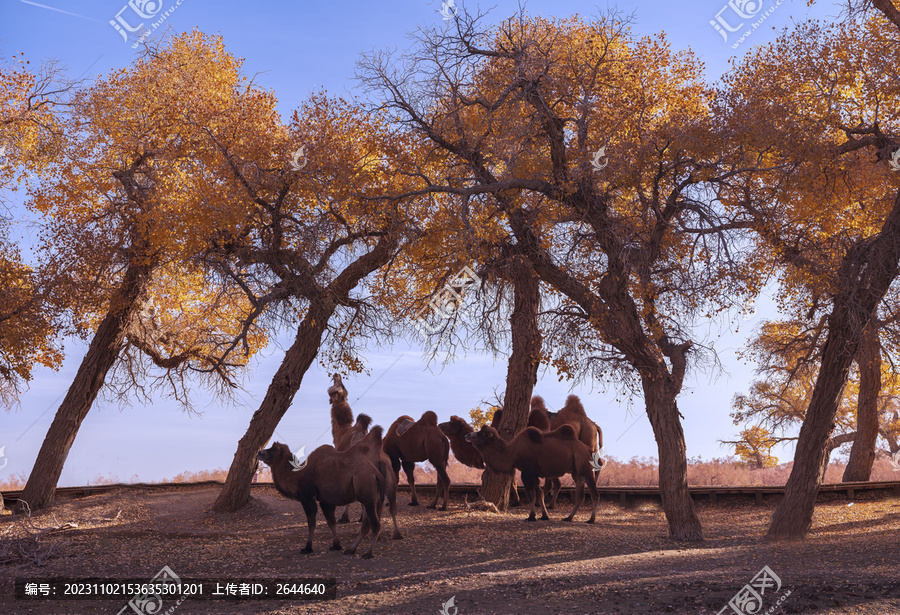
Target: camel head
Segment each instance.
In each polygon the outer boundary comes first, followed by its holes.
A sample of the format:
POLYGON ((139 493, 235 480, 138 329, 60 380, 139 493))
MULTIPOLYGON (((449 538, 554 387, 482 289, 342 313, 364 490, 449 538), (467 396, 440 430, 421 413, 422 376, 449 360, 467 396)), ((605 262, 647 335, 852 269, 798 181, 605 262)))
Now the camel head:
POLYGON ((288 463, 292 458, 292 454, 288 446, 282 443, 274 442, 270 448, 258 451, 257 459, 264 462, 272 468, 280 464, 288 463))
POLYGON ((336 373, 333 376, 333 385, 327 389, 329 400, 331 404, 346 402, 348 392, 343 384, 340 374, 336 373))
POLYGON ((452 415, 450 420, 439 424, 439 428, 448 436, 461 435, 471 433, 474 431, 466 421, 455 415, 452 415))
POLYGON ((481 450, 489 446, 494 443, 503 441, 496 429, 488 425, 483 425, 479 431, 470 433, 465 436, 465 440, 473 445, 477 449, 481 450))

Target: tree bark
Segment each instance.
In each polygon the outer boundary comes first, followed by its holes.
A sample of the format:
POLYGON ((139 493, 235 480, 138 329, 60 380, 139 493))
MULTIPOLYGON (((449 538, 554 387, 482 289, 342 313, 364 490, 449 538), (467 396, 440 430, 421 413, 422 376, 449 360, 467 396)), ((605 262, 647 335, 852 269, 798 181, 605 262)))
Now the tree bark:
POLYGON ((668 374, 642 375, 642 385, 645 397, 646 410, 656 439, 659 453, 659 485, 661 501, 669 527, 669 534, 672 539, 683 541, 703 541, 702 527, 688 489, 686 446, 683 429, 680 422, 676 399, 678 391, 673 391, 668 374))
POLYGON ((852 362, 857 353, 862 333, 897 274, 900 255, 900 192, 897 193, 893 207, 879 233, 871 238, 860 242, 846 254, 839 273, 842 291, 834 299, 834 306, 828 320, 828 333, 819 370, 808 410, 800 431, 793 467, 785 488, 785 495, 776 508, 768 532, 768 539, 787 540, 804 538, 810 529, 828 439, 833 428, 852 362))
MULTIPOLYGON (((498 430, 504 439, 509 440, 526 426, 532 396, 540 363, 542 339, 537 320, 540 302, 540 283, 529 262, 523 256, 512 256, 508 273, 514 288, 514 306, 510 321, 512 337, 512 351, 509 360, 503 413, 498 430)), ((516 477, 505 474, 498 474, 486 467, 482 475, 481 494, 484 500, 494 503, 500 511, 508 510, 510 493, 516 477)))
POLYGON ((216 512, 233 512, 245 506, 249 501, 251 484, 255 471, 257 454, 271 437, 279 422, 289 408, 306 372, 317 356, 322 337, 335 307, 333 302, 325 305, 313 303, 298 328, 294 342, 285 354, 282 362, 272 380, 263 401, 253 416, 246 432, 240 440, 223 487, 212 507, 216 512))
POLYGON ((128 267, 119 290, 108 312, 99 325, 69 389, 52 422, 16 508, 16 512, 34 511, 49 508, 53 504, 56 487, 67 457, 80 427, 103 385, 105 377, 115 362, 122 347, 128 325, 136 312, 150 282, 155 262, 142 262, 136 265, 134 260, 128 267))
POLYGON ((877 330, 871 321, 863 332, 856 360, 860 374, 859 390, 857 406, 857 425, 856 434, 842 480, 844 482, 869 481, 875 458, 875 448, 878 435, 879 420, 878 413, 878 399, 882 388, 881 373, 881 352, 877 330))

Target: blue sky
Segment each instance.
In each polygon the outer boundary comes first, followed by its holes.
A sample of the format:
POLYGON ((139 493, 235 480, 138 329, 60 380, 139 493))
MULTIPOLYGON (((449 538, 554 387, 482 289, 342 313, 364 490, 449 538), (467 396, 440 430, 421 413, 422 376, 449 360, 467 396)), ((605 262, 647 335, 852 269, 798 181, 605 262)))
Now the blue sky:
MULTIPOLYGON (((406 34, 420 27, 441 26, 440 3, 424 1, 248 2, 189 0, 126 1, 0 0, 0 55, 6 59, 21 51, 34 65, 45 59, 57 58, 73 76, 89 78, 131 63, 136 32, 126 40, 109 22, 147 27, 168 12, 161 26, 176 34, 193 28, 222 35, 229 52, 245 59, 244 71, 275 92, 284 118, 311 93, 325 88, 332 94, 353 95, 355 65, 360 53, 375 49, 405 49, 412 44, 406 34), (151 17, 142 19, 136 9, 151 17)), ((183 472, 229 466, 237 444, 280 361, 283 351, 275 344, 255 363, 235 404, 220 402, 197 389, 192 401, 202 416, 185 414, 177 403, 163 399, 125 405, 99 399, 83 424, 66 463, 59 486, 88 484, 100 475, 156 481, 183 472)), ((369 373, 345 379, 354 411, 370 413, 385 428, 400 414, 418 415, 432 409, 444 420, 454 413, 465 417, 470 409, 503 388, 507 358, 470 353, 445 367, 425 365, 420 344, 410 339, 390 347, 371 349, 367 356, 369 373)), ((775 0, 731 0, 688 0, 680 2, 643 1, 623 10, 634 14, 634 33, 649 34, 664 31, 674 49, 690 49, 706 64, 707 78, 714 82, 728 67, 729 58, 775 39, 775 31, 812 16, 830 20, 840 12, 838 4, 820 3, 809 9, 805 1, 775 0), (731 32, 726 42, 710 21, 731 32), (749 29, 752 33, 741 43, 738 38, 749 29)), ((717 348, 725 373, 691 373, 679 402, 690 457, 719 458, 731 452, 717 441, 732 438, 738 432, 728 415, 733 394, 746 390, 753 370, 734 355, 762 316, 775 314, 772 300, 762 296, 757 305, 757 316, 746 322, 736 315, 730 327, 712 322, 703 341, 717 348)), ((72 339, 66 346, 67 359, 61 371, 39 370, 18 407, 0 414, 0 447, 5 447, 7 465, 0 472, 0 481, 30 472, 46 431, 84 353, 85 345, 72 339)), ((590 416, 603 427, 606 452, 619 459, 656 456, 656 445, 640 398, 623 397, 588 383, 571 388, 551 371, 543 371, 536 390, 553 407, 560 408, 569 392, 580 395, 590 416)), ((326 370, 317 364, 307 374, 291 408, 277 429, 275 439, 310 449, 330 441, 326 370)), ((600 15, 608 6, 579 1, 528 1, 528 13, 543 16, 600 15)), ((488 22, 495 23, 514 14, 519 3, 501 0, 485 5, 457 2, 468 9, 489 10, 488 22)), ((27 247, 34 231, 27 226, 20 207, 12 237, 27 247)), ((779 454, 783 461, 791 457, 789 448, 779 454)))

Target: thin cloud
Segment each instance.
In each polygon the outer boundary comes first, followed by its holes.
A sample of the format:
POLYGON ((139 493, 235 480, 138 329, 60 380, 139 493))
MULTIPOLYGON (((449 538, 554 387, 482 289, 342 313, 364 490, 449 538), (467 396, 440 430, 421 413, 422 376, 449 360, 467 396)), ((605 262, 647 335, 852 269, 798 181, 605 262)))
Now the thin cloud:
POLYGON ((57 8, 41 4, 27 0, 20 0, 20 2, 30 5, 49 10, 54 11, 65 14, 100 23, 102 23, 100 20, 79 14, 67 11, 57 8))

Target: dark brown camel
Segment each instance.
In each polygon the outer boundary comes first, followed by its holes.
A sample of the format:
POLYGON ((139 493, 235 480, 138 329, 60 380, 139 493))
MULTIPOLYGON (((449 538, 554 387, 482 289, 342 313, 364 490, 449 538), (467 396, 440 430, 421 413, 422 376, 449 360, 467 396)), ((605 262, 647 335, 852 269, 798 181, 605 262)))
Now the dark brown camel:
POLYGON ((411 489, 410 506, 418 506, 414 474, 415 462, 429 461, 437 472, 437 481, 434 500, 427 508, 436 508, 439 494, 443 492, 443 504, 440 510, 446 510, 449 497, 450 478, 446 471, 449 455, 450 446, 447 438, 438 426, 436 413, 427 410, 419 420, 415 422, 410 416, 401 416, 391 426, 384 440, 383 447, 385 452, 391 460, 392 467, 399 481, 399 472, 402 465, 411 489))
MULTIPOLYGON (((579 398, 575 395, 568 395, 565 406, 558 412, 551 412, 547 409, 543 398, 539 396, 534 396, 531 401, 531 410, 528 420, 528 426, 532 426, 544 431, 556 429, 565 424, 571 425, 576 433, 576 437, 591 450, 593 461, 602 467, 603 461, 599 456, 599 450, 602 446, 602 431, 592 420, 588 418, 579 398)), ((550 496, 547 508, 554 509, 562 483, 557 479, 545 482, 544 487, 545 497, 550 496)), ((595 485, 599 475, 599 470, 595 468, 595 485)))
POLYGON ((576 439, 573 428, 568 424, 550 432, 542 432, 534 427, 528 427, 517 435, 508 443, 502 439, 496 429, 486 425, 478 432, 467 435, 466 439, 481 451, 484 463, 495 472, 512 474, 519 469, 530 503, 530 514, 527 521, 535 521, 535 500, 539 494, 543 520, 549 519, 544 502, 543 492, 539 489, 539 478, 557 478, 566 474, 571 474, 576 487, 573 509, 564 521, 572 521, 583 501, 584 483, 587 482, 592 502, 592 513, 587 523, 595 523, 598 492, 593 480, 590 449, 576 439))
MULTIPOLYGON (((371 461, 367 452, 356 450, 339 451, 328 445, 321 446, 309 455, 303 468, 297 471, 291 463, 293 456, 287 445, 275 442, 270 448, 260 451, 256 457, 270 466, 275 487, 283 496, 300 501, 306 515, 308 524, 308 541, 300 553, 307 554, 313 551, 312 543, 316 522, 316 505, 317 499, 333 536, 333 543, 329 550, 341 550, 341 546, 336 532, 335 507, 358 501, 363 505, 363 518, 357 539, 347 552, 353 554, 371 527, 372 537, 370 548, 362 557, 371 558, 381 527, 380 520, 386 485, 384 476, 371 461)), ((380 443, 382 428, 376 427, 373 431, 380 443)))
MULTIPOLYGON (((438 425, 449 439, 452 452, 458 461, 467 466, 479 469, 484 469, 484 464, 479 451, 470 443, 465 440, 465 436, 475 431, 473 427, 463 419, 454 415, 450 421, 438 425)), ((519 498, 515 478, 510 491, 511 500, 518 506, 519 498)), ((503 411, 498 409, 492 418, 492 426, 496 428, 503 411)))
POLYGON ((449 440, 451 450, 458 461, 466 466, 478 469, 484 469, 484 464, 480 452, 469 442, 465 441, 465 436, 475 431, 473 427, 460 417, 453 415, 449 421, 439 424, 439 427, 449 440))
POLYGON ((352 445, 351 450, 364 455, 376 466, 384 478, 385 485, 384 489, 392 519, 394 527, 393 540, 403 539, 396 518, 397 510, 397 497, 398 479, 392 469, 390 459, 382 449, 382 429, 379 425, 367 433, 363 438, 352 445))
MULTIPOLYGON (((338 451, 346 450, 354 443, 360 440, 365 436, 372 421, 371 417, 362 413, 358 415, 354 425, 353 413, 347 401, 348 392, 342 382, 340 374, 333 374, 333 384, 328 390, 329 400, 331 404, 331 423, 334 446, 338 451)), ((344 508, 338 523, 349 523, 349 506, 344 508)))

